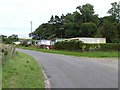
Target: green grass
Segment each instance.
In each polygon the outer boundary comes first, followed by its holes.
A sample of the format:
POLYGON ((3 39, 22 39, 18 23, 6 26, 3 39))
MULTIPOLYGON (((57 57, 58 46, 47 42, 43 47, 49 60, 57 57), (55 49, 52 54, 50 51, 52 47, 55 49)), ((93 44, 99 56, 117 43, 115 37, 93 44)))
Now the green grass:
POLYGON ((34 47, 26 47, 21 46, 17 47, 20 48, 25 49, 38 51, 43 52, 51 53, 60 54, 73 56, 84 57, 98 58, 107 58, 118 57, 118 51, 103 51, 89 52, 80 52, 70 51, 56 50, 52 50, 42 49, 34 47))
POLYGON ((2 53, 0 51, 0 90, 2 89, 2 53))
POLYGON ((41 70, 41 68, 38 64, 32 57, 27 55, 23 53, 17 52, 17 53, 13 59, 8 59, 7 57, 7 59, 4 63, 3 67, 2 80, 2 87, 5 88, 43 88, 45 87, 44 82, 44 78, 43 74, 41 70))

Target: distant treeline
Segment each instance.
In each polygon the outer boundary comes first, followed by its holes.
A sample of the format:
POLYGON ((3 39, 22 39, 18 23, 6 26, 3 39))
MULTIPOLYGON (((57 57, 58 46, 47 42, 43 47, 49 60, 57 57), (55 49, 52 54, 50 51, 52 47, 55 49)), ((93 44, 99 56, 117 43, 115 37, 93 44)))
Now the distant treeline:
POLYGON ((100 38, 104 37, 106 38, 108 43, 115 43, 120 41, 120 40, 118 40, 120 33, 120 25, 119 21, 120 17, 119 13, 120 11, 120 4, 119 6, 117 2, 113 2, 115 3, 111 3, 111 9, 108 10, 108 12, 105 12, 110 14, 110 16, 106 16, 102 18, 97 17, 100 15, 95 14, 94 7, 94 6, 90 4, 86 4, 82 6, 78 6, 76 9, 76 11, 72 13, 67 13, 66 15, 56 16, 58 15, 53 16, 53 14, 48 22, 49 23, 44 23, 39 26, 35 31, 28 35, 33 37, 33 39, 45 39, 60 38, 64 38, 81 37, 100 37, 100 38))
POLYGON ((4 35, 0 35, 1 42, 5 44, 12 44, 17 41, 19 40, 18 35, 14 34, 13 34, 9 36, 8 37, 4 35))

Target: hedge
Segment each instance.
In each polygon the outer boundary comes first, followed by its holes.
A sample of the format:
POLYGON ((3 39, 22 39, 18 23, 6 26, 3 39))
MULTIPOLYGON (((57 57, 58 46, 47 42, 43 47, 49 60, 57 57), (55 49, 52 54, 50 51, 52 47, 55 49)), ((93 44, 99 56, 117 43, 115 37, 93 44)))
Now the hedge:
POLYGON ((57 42, 54 47, 55 49, 60 50, 76 51, 117 51, 118 50, 120 45, 117 43, 113 43, 99 44, 87 44, 80 42, 82 41, 70 40, 72 41, 67 41, 57 42))
POLYGON ((65 40, 67 41, 57 42, 54 47, 54 48, 60 50, 70 50, 71 51, 76 50, 74 51, 78 50, 76 51, 81 50, 82 50, 82 46, 79 46, 83 44, 81 41, 73 40, 69 41, 65 40))

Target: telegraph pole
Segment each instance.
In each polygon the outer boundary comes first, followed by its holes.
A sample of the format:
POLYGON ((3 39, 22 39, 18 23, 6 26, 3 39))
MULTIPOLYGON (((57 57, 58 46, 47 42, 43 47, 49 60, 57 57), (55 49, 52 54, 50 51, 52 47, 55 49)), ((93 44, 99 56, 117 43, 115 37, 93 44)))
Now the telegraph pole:
MULTIPOLYGON (((120 9, 120 0, 118 3, 118 10, 119 8, 118 12, 120 9)), ((120 22, 120 11, 118 16, 119 24, 120 22)))
MULTIPOLYGON (((32 40, 32 21, 30 22, 31 26, 31 40, 32 40)), ((32 41, 31 41, 31 45, 32 45, 32 41)))
POLYGON ((30 22, 31 24, 31 35, 32 33, 32 21, 30 22))
POLYGON ((30 37, 32 40, 32 21, 30 21, 30 25, 31 29, 30 27, 31 34, 30 37))

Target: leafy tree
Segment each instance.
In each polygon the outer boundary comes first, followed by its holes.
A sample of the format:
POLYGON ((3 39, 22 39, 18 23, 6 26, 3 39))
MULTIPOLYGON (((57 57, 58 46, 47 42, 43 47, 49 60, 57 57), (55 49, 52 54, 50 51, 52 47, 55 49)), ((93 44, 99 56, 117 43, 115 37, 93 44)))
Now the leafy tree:
POLYGON ((49 23, 52 24, 54 23, 54 19, 53 14, 50 19, 49 23))
POLYGON ((6 38, 8 36, 2 35, 0 35, 1 38, 6 38))
POLYGON ((86 4, 82 6, 78 6, 76 9, 80 10, 72 13, 67 13, 66 15, 56 16, 58 15, 53 16, 53 14, 48 22, 49 23, 44 23, 39 26, 35 31, 30 34, 33 38, 34 39, 46 39, 59 38, 63 38, 80 37, 105 37, 107 38, 107 42, 118 42, 119 33, 120 29, 119 31, 120 26, 118 22, 116 22, 120 16, 119 16, 118 12, 120 12, 120 7, 116 2, 111 4, 112 6, 112 8, 107 12, 112 15, 108 16, 106 16, 101 18, 97 17, 100 15, 94 14, 94 6, 90 4, 86 4))
POLYGON ((8 44, 12 44, 13 42, 18 41, 18 35, 12 34, 14 35, 12 35, 8 37, 4 35, 1 35, 2 39, 2 43, 8 44))
POLYGON ((115 24, 108 21, 106 19, 103 23, 103 27, 102 25, 101 29, 99 29, 99 35, 102 35, 99 37, 106 37, 106 39, 108 43, 115 42, 117 39, 117 32, 116 25, 113 25, 115 24))
POLYGON ((15 42, 19 40, 18 35, 14 34, 12 34, 12 35, 8 37, 8 38, 12 40, 12 42, 15 42))
POLYGON ((79 6, 75 9, 79 9, 80 12, 82 16, 83 22, 91 22, 92 18, 93 20, 94 9, 93 5, 89 4, 84 5, 82 6, 83 7, 79 6))
POLYGON ((118 41, 116 41, 120 43, 120 23, 118 23, 117 26, 117 31, 118 41))
POLYGON ((79 23, 82 22, 81 16, 79 12, 75 11, 77 12, 73 12, 74 23, 75 21, 76 23, 79 22, 79 23))
POLYGON ((94 37, 95 34, 97 30, 97 26, 93 23, 82 23, 81 26, 80 32, 83 38, 84 37, 94 37))
POLYGON ((113 2, 112 4, 111 2, 112 8, 108 10, 108 13, 112 15, 115 21, 116 21, 117 18, 117 21, 120 20, 120 6, 117 2, 113 2))
POLYGON ((4 37, 2 39, 2 43, 7 44, 12 44, 12 40, 10 38, 4 37))

